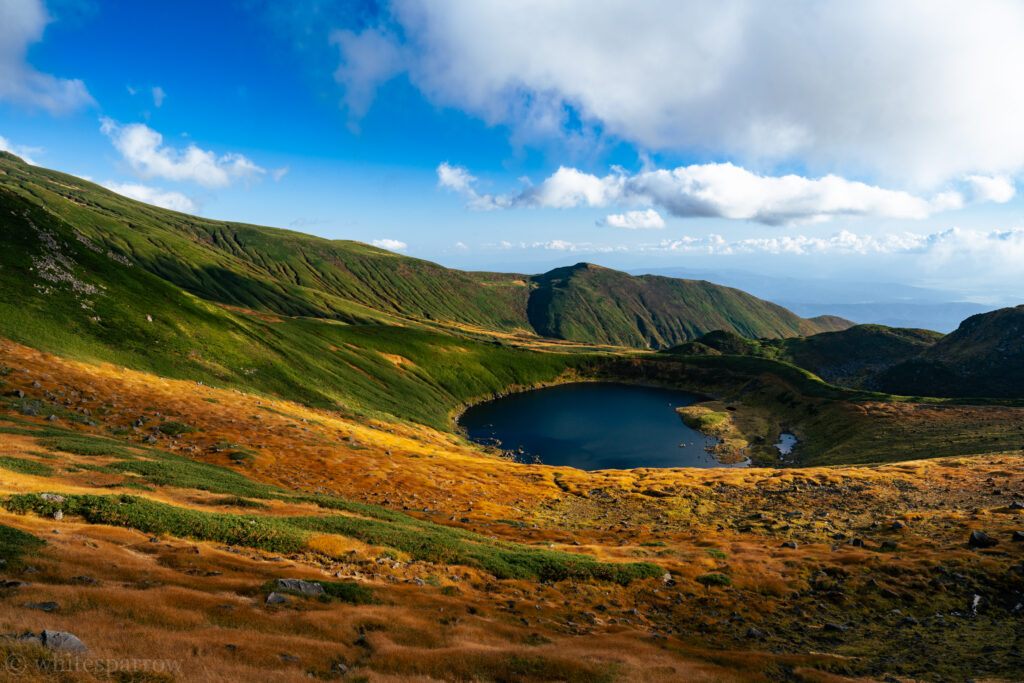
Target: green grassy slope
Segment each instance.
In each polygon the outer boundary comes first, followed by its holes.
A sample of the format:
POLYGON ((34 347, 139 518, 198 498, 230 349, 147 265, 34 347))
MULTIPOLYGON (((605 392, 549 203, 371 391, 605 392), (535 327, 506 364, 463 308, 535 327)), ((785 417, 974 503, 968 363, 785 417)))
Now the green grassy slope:
POLYGON ((357 242, 333 241, 290 231, 204 219, 143 204, 76 177, 27 165, 11 155, 0 152, 0 184, 63 219, 101 251, 114 250, 130 260, 133 265, 206 300, 274 314, 350 320, 354 309, 367 308, 390 314, 427 319, 440 319, 505 330, 524 325, 527 289, 520 276, 456 271, 357 242))
POLYGON ((753 337, 790 336, 843 326, 840 319, 804 320, 782 308, 734 290, 707 283, 646 276, 639 278, 597 267, 568 269, 571 277, 563 278, 561 269, 542 276, 457 271, 352 241, 332 241, 285 230, 203 219, 135 202, 79 178, 27 165, 11 154, 0 153, 0 185, 64 220, 101 254, 111 250, 138 268, 204 300, 270 314, 322 318, 351 322, 377 317, 377 313, 406 320, 435 321, 506 332, 523 331, 583 342, 662 348, 720 327, 753 337))
POLYGON ((195 296, 137 266, 125 256, 123 243, 101 243, 86 237, 60 217, 18 195, 0 187, 0 214, 2 221, 0 265, 0 335, 65 357, 112 362, 158 374, 286 397, 312 405, 371 415, 383 413, 443 428, 451 406, 477 396, 498 392, 513 384, 530 384, 554 378, 582 357, 526 351, 439 334, 414 325, 401 325, 373 310, 351 305, 344 313, 348 323, 314 318, 253 316, 226 309, 195 296), (392 354, 412 361, 398 365, 381 354, 392 354))
POLYGON ((1012 398, 1024 396, 1024 306, 1016 306, 969 317, 954 331, 913 358, 886 370, 878 379, 878 386, 887 391, 896 392, 912 390, 916 393, 938 396, 959 397, 982 396, 1012 398))
MULTIPOLYGON (((844 330, 794 338, 752 340, 724 330, 717 330, 673 349, 675 355, 696 354, 713 355, 717 354, 755 356, 782 361, 803 368, 828 381, 844 386, 871 389, 878 389, 878 375, 892 367, 918 357, 942 340, 943 335, 928 330, 893 328, 880 325, 857 325, 844 330)), ((910 391, 906 394, 929 395, 925 392, 910 391)))
POLYGON ((696 338, 707 332, 718 329, 730 330, 747 337, 787 337, 818 332, 842 324, 836 319, 829 318, 818 323, 800 318, 784 308, 756 298, 744 292, 703 281, 685 280, 649 275, 637 277, 591 264, 582 263, 557 269, 533 279, 537 287, 530 295, 528 314, 533 328, 546 336, 641 348, 663 349, 696 338))

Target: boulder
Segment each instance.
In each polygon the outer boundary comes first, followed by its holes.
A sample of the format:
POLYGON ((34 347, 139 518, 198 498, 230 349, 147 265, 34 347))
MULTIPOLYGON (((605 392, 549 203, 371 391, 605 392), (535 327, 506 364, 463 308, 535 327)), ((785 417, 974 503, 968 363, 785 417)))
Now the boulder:
POLYGON ((325 592, 323 587, 318 583, 295 578, 277 579, 277 590, 294 592, 306 595, 323 595, 325 592))
POLYGON ((65 652, 88 653, 88 649, 78 637, 68 632, 49 630, 43 630, 41 637, 41 644, 49 649, 65 652))
POLYGON ((1019 531, 1014 531, 1012 538, 1012 542, 1024 542, 1024 531, 1019 531))
POLYGON ((52 601, 46 602, 27 602, 22 604, 22 607, 41 610, 45 612, 50 612, 59 608, 59 603, 52 601))
POLYGON ((797 549, 799 545, 795 542, 791 541, 786 541, 781 544, 779 548, 797 549))
POLYGON ((998 544, 998 540, 979 530, 974 530, 970 535, 968 542, 969 547, 976 548, 987 548, 992 547, 998 544))
POLYGON ((272 592, 268 594, 266 600, 266 604, 273 605, 284 604, 289 602, 289 598, 276 592, 272 592))

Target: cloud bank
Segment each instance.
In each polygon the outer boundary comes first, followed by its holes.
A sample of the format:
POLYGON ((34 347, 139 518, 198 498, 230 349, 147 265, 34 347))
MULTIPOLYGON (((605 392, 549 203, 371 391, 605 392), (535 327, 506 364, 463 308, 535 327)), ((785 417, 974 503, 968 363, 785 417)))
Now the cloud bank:
POLYGON ((60 78, 38 71, 28 64, 26 57, 29 46, 41 40, 45 27, 51 20, 41 0, 9 0, 0 3, 0 100, 7 100, 29 107, 43 109, 55 114, 64 114, 84 106, 95 103, 81 80, 60 78))
POLYGON ((404 242, 393 239, 384 238, 373 240, 371 244, 376 247, 393 251, 402 251, 406 249, 408 245, 404 242))
POLYGON ((344 89, 344 104, 356 120, 368 110, 378 85, 402 74, 433 104, 463 110, 493 125, 507 125, 520 136, 570 135, 582 128, 654 150, 684 150, 761 169, 773 161, 798 159, 815 175, 829 172, 929 188, 969 174, 993 175, 1020 171, 1024 158, 1024 4, 1011 0, 965 3, 948 0, 787 1, 723 0, 713 3, 654 0, 638 3, 594 3, 589 0, 498 2, 390 0, 379 25, 331 35, 340 59, 335 78, 344 89))
POLYGON ((653 209, 648 209, 641 211, 631 211, 621 214, 611 214, 596 223, 600 226, 604 226, 628 229, 661 229, 665 227, 665 222, 659 213, 653 209))
POLYGON ((229 153, 220 156, 191 144, 184 150, 178 150, 163 144, 163 138, 161 134, 143 124, 136 123, 124 125, 104 117, 101 121, 101 132, 105 134, 136 174, 144 178, 158 177, 174 181, 191 181, 208 188, 224 187, 239 179, 250 181, 258 180, 266 171, 241 154, 229 153))
POLYGON ((160 207, 185 213, 195 213, 199 207, 194 201, 182 193, 174 191, 168 191, 158 188, 136 183, 118 183, 110 181, 103 184, 106 188, 123 196, 160 207))
MULTIPOLYGON (((961 208, 967 200, 961 192, 947 191, 926 199, 906 192, 886 189, 832 175, 811 179, 796 175, 762 176, 730 163, 713 163, 646 171, 631 175, 620 170, 601 177, 563 166, 538 185, 530 185, 517 193, 498 195, 477 193, 476 180, 466 169, 445 163, 437 167, 438 185, 464 195, 469 207, 477 209, 605 207, 615 205, 654 205, 679 218, 714 217, 746 220, 771 225, 826 221, 836 217, 859 216, 922 219, 937 212, 961 208)), ((1012 182, 1004 178, 972 176, 967 182, 972 200, 1006 201, 1015 194, 1012 182)), ((655 210, 609 215, 604 224, 622 228, 663 227, 664 222, 655 210)))

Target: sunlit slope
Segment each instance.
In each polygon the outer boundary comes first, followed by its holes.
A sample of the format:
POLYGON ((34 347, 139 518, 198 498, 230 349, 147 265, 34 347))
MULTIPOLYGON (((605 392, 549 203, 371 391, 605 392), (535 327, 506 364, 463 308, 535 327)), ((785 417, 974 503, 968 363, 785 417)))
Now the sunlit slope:
POLYGON ((124 243, 95 240, 42 207, 0 187, 0 213, 3 217, 0 281, 0 334, 40 349, 82 359, 105 360, 159 374, 287 397, 304 403, 368 415, 383 413, 427 424, 443 425, 452 406, 470 398, 501 391, 509 386, 551 380, 576 362, 576 356, 522 351, 431 332, 421 326, 397 324, 394 317, 338 299, 331 302, 348 322, 246 313, 205 301, 136 265, 126 255, 124 243))
POLYGON ((327 240, 291 231, 204 219, 147 205, 116 194, 79 178, 27 165, 12 155, 0 153, 0 185, 47 209, 104 250, 111 249, 129 259, 132 264, 208 301, 284 315, 350 319, 352 302, 387 313, 430 319, 444 319, 507 330, 521 324, 525 314, 526 288, 518 276, 460 272, 356 242, 327 240))
POLYGON ((143 204, 76 177, 27 165, 15 156, 0 152, 0 185, 66 222, 70 228, 104 252, 113 251, 138 268, 207 301, 278 315, 326 318, 349 322, 367 316, 366 309, 405 319, 451 323, 504 332, 524 332, 589 343, 607 343, 643 348, 663 348, 715 329, 728 329, 750 337, 774 337, 813 333, 845 324, 840 320, 805 320, 782 308, 736 290, 707 283, 649 276, 640 277, 584 265, 536 276, 458 271, 352 241, 333 241, 286 230, 204 219, 143 204))
POLYGON ((677 279, 651 275, 636 277, 617 271, 586 263, 558 269, 534 278, 536 288, 529 300, 530 322, 534 329, 546 336, 633 347, 661 349, 691 340, 714 330, 728 330, 749 338, 784 337, 815 333, 850 325, 847 321, 828 317, 814 321, 801 318, 786 309, 738 290, 703 281, 677 279))

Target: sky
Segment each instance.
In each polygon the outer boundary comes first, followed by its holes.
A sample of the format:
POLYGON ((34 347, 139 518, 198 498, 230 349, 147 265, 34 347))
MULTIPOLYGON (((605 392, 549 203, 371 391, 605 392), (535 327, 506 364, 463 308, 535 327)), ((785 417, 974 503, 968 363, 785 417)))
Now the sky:
POLYGON ((947 299, 1008 306, 1024 299, 1024 199, 1018 191, 1024 158, 1024 3, 993 0, 970 3, 929 0, 804 1, 568 0, 191 1, 1 0, 0 5, 0 147, 35 164, 77 175, 139 200, 207 217, 275 226, 337 239, 354 239, 459 268, 536 272, 584 260, 633 271, 741 272, 790 279, 888 283, 943 291, 947 299))

